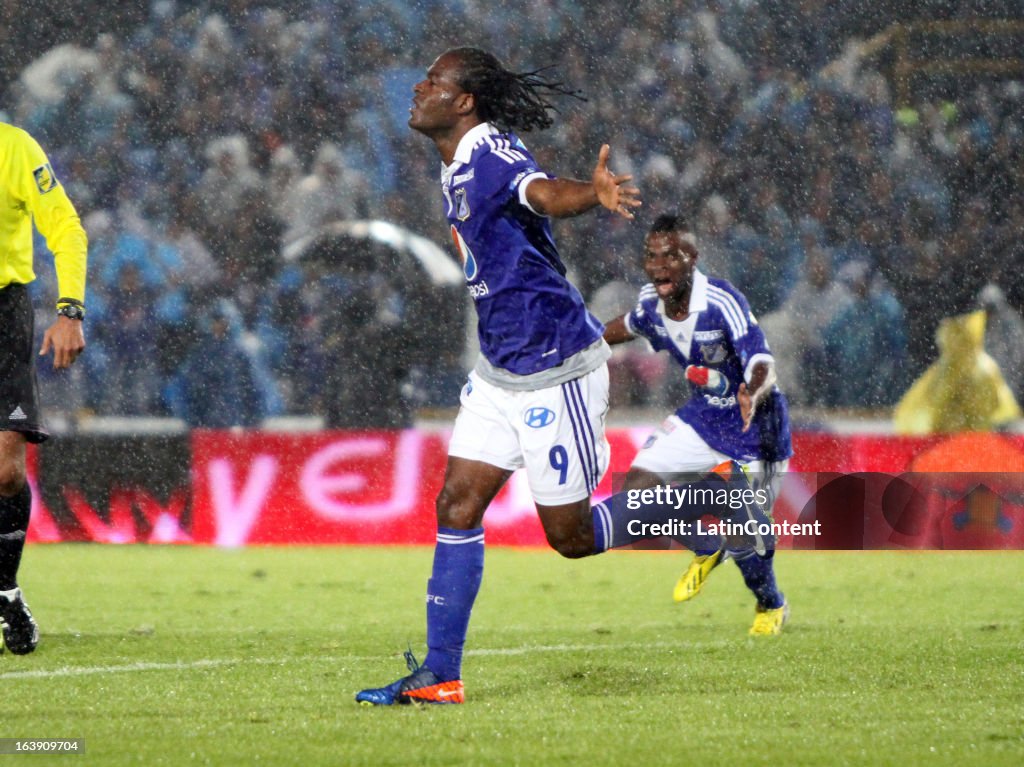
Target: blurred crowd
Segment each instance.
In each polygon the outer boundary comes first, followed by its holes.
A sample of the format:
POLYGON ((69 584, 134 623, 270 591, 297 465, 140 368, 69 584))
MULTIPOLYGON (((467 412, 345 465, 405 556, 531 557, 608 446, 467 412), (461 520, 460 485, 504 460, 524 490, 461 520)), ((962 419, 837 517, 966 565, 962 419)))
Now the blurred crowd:
MULTIPOLYGON (((909 103, 899 103, 878 61, 857 58, 852 42, 917 13, 972 16, 974 3, 828 3, 823 0, 538 1, 524 5, 457 0, 180 3, 158 0, 94 34, 41 52, 6 83, 0 118, 26 128, 45 146, 91 237, 87 352, 60 409, 116 415, 173 415, 199 426, 254 425, 273 414, 322 415, 336 423, 401 425, 413 408, 456 405, 466 334, 424 339, 402 332, 425 319, 402 273, 313 273, 286 252, 334 220, 389 220, 447 246, 434 148, 406 127, 411 90, 435 55, 457 43, 491 48, 518 70, 546 68, 587 99, 562 101, 554 129, 523 138, 548 172, 587 178, 601 143, 611 143, 614 171, 633 173, 646 203, 636 224, 599 213, 556 224, 556 239, 573 276, 601 320, 629 309, 641 284, 640 257, 645 224, 666 209, 682 210, 696 228, 703 270, 728 279, 746 293, 777 354, 781 382, 795 404, 851 408, 890 407, 935 357, 938 320, 982 305, 989 310, 989 348, 1019 398, 1024 384, 1024 243, 1024 85, 1015 80, 965 79, 915 90, 909 103), (396 405, 381 408, 384 379, 396 405), (350 388, 364 395, 338 406, 350 388), (337 362, 353 346, 366 353, 337 362), (402 341, 434 351, 418 355, 402 341)), ((617 350, 613 362, 615 404, 664 406, 680 393, 673 374, 636 343, 617 350)), ((40 313, 52 310, 53 279, 35 282, 40 313)), ((988 13, 1014 13, 1014 4, 986 3, 988 13)))

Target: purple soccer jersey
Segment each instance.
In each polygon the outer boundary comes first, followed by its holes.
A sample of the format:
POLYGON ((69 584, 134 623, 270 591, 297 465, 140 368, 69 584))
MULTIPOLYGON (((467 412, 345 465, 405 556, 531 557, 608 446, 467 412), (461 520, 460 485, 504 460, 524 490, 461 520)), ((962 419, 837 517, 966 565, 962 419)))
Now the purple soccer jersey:
POLYGON ((792 454, 786 402, 776 386, 766 402, 757 409, 751 428, 745 433, 736 395, 747 371, 759 361, 771 362, 772 356, 763 332, 757 324, 745 297, 727 281, 708 277, 695 268, 689 308, 696 321, 685 338, 676 328, 680 323, 667 322, 662 305, 652 284, 645 285, 640 293, 637 305, 626 317, 626 326, 632 334, 646 337, 656 351, 666 350, 684 370, 688 365, 705 366, 720 372, 728 386, 722 391, 714 392, 691 384, 691 398, 675 412, 677 416, 692 427, 710 447, 737 460, 783 460, 792 454))
POLYGON ((488 124, 481 124, 467 133, 460 142, 452 163, 443 169, 442 184, 447 218, 479 319, 478 334, 482 353, 492 365, 518 375, 529 375, 552 368, 601 339, 603 325, 589 313, 578 290, 566 279, 566 270, 558 255, 548 219, 531 210, 525 198, 525 184, 537 177, 546 177, 521 141, 513 133, 501 133, 488 124))

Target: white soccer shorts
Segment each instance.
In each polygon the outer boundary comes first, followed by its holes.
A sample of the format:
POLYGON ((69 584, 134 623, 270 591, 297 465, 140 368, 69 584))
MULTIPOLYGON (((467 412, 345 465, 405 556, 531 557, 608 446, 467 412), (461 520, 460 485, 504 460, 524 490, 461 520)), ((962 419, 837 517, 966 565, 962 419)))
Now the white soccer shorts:
MULTIPOLYGON (((634 458, 631 467, 644 470, 668 478, 678 475, 707 473, 723 462, 731 460, 730 456, 713 449, 702 439, 692 427, 673 414, 668 417, 647 440, 634 458)), ((765 469, 771 469, 769 493, 770 502, 766 511, 770 512, 780 487, 783 475, 788 467, 789 460, 767 466, 762 460, 739 462, 747 473, 755 490, 759 489, 765 478, 765 469)))
POLYGON ((509 470, 526 467, 529 484, 535 503, 547 506, 576 502, 591 495, 606 472, 609 462, 610 450, 605 434, 605 422, 609 401, 609 382, 607 366, 603 365, 588 374, 560 385, 532 391, 513 391, 491 385, 472 372, 461 393, 461 404, 448 449, 449 456, 479 461, 509 470))

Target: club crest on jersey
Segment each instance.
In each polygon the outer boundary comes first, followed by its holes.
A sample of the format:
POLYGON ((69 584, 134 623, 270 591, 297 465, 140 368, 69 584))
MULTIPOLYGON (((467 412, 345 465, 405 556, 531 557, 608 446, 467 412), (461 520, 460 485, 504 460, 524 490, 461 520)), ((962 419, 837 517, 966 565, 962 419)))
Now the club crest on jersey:
POLYGON ((55 175, 50 164, 47 163, 33 170, 33 176, 40 194, 44 194, 57 187, 58 183, 55 175))
POLYGON ((477 263, 472 252, 463 238, 454 225, 451 225, 451 231, 456 250, 462 263, 465 279, 471 283, 477 277, 478 269, 477 263))
POLYGON ((471 213, 467 199, 466 188, 460 188, 455 190, 455 213, 458 220, 463 221, 467 220, 471 213))
POLYGON ((720 343, 710 343, 706 344, 700 344, 700 351, 706 365, 716 365, 724 362, 727 355, 724 345, 720 343))

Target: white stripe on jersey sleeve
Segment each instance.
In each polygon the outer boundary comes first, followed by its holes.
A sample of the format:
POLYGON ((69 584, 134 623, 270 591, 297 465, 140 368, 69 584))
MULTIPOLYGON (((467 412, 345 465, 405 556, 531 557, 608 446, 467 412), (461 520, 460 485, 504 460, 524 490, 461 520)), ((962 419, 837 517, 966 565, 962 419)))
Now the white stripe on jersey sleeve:
POLYGON ((508 163, 513 164, 527 159, 525 155, 517 150, 511 148, 510 142, 506 139, 489 136, 485 138, 493 153, 508 163))
POLYGON ((760 353, 752 356, 748 362, 744 372, 744 380, 749 384, 750 382, 754 366, 761 362, 767 363, 770 367, 774 365, 774 357, 770 354, 760 353))
POLYGON ((743 337, 749 329, 747 319, 741 307, 733 295, 717 287, 709 284, 708 289, 709 302, 719 308, 728 323, 734 338, 738 339, 743 337))
POLYGON ((657 292, 653 283, 648 283, 641 288, 637 301, 637 309, 639 309, 642 314, 648 314, 647 310, 643 303, 651 299, 657 300, 657 292))
POLYGON ((530 174, 521 179, 518 185, 518 197, 521 204, 536 215, 540 216, 544 215, 534 209, 530 204, 526 196, 526 190, 528 185, 534 180, 538 178, 548 178, 546 173, 538 171, 530 174))
POLYGON ((524 162, 528 160, 527 156, 521 151, 514 147, 508 139, 502 139, 501 142, 503 145, 502 152, 512 158, 512 162, 524 162))
POLYGON ((624 315, 624 322, 627 332, 632 336, 636 337, 641 335, 634 326, 630 318, 634 311, 641 315, 647 314, 647 311, 643 304, 644 301, 657 297, 657 293, 653 283, 647 283, 640 290, 637 300, 637 304, 635 308, 624 315))
POLYGON ((628 334, 634 337, 638 335, 638 334, 632 325, 631 319, 632 311, 624 313, 624 326, 628 334))

